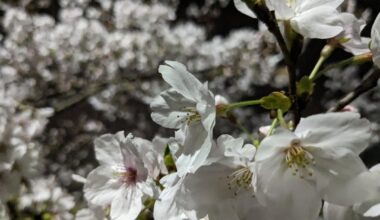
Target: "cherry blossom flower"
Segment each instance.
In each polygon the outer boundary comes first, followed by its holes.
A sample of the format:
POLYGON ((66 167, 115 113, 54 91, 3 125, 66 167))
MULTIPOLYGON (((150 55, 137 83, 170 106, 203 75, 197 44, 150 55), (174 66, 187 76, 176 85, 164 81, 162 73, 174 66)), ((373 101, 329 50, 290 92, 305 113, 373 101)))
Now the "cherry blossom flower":
POLYGON ((297 1, 293 0, 283 1, 271 0, 267 0, 268 4, 271 5, 276 13, 276 17, 278 20, 289 21, 293 29, 297 32, 305 37, 310 38, 314 38, 325 39, 333 37, 339 34, 343 29, 342 25, 337 24, 338 14, 337 8, 342 4, 343 0, 316 0, 312 1, 306 0, 301 0, 297 1))
POLYGON ((221 220, 240 220, 256 218, 262 220, 266 220, 266 209, 260 205, 253 195, 253 189, 251 183, 254 175, 252 172, 254 164, 253 159, 256 151, 254 146, 249 144, 243 146, 243 138, 235 139, 228 135, 223 135, 218 138, 208 159, 207 164, 199 168, 195 173, 186 175, 181 177, 174 173, 166 177, 161 181, 165 188, 155 205, 154 216, 156 220, 165 219, 200 219, 207 216, 210 220, 216 219, 221 220))
POLYGON ((325 39, 334 37, 340 33, 344 28, 337 22, 339 13, 338 14, 337 8, 341 5, 344 0, 316 0, 312 1, 308 0, 288 0, 284 1, 272 0, 267 0, 268 7, 273 9, 276 14, 276 19, 284 21, 289 21, 292 28, 297 32, 307 38, 314 38, 325 39))
POLYGON ((207 83, 203 84, 198 80, 188 71, 184 65, 173 61, 166 61, 166 64, 159 67, 159 71, 164 79, 172 88, 161 93, 151 104, 152 112, 151 116, 154 121, 164 127, 175 129, 179 129, 183 131, 185 137, 183 142, 184 150, 181 157, 177 159, 187 164, 187 172, 195 172, 205 160, 210 152, 216 113, 214 95, 209 91, 207 83))
POLYGON ((85 196, 88 201, 96 205, 102 206, 111 205, 111 210, 110 215, 112 219, 135 219, 143 208, 143 202, 145 198, 156 196, 158 190, 154 182, 154 170, 151 168, 155 166, 150 163, 150 158, 146 158, 147 146, 139 139, 135 140, 130 133, 126 138, 123 132, 119 132, 114 135, 107 134, 100 137, 95 140, 95 149, 96 157, 101 165, 89 173, 84 188, 85 196))
POLYGON ((355 15, 348 13, 342 13, 339 15, 340 21, 342 23, 344 30, 343 32, 336 37, 338 41, 342 41, 344 43, 341 43, 343 47, 346 51, 351 53, 355 55, 365 54, 370 52, 369 46, 370 38, 365 37, 361 37, 361 33, 364 28, 366 24, 366 22, 362 19, 358 19, 355 15))
POLYGON ((66 220, 73 219, 73 215, 70 213, 71 209, 75 207, 74 197, 70 195, 63 189, 59 186, 57 184, 54 176, 50 176, 46 178, 42 178, 34 179, 30 180, 30 186, 28 190, 24 189, 19 199, 19 207, 22 209, 26 209, 34 207, 43 207, 44 212, 49 215, 58 220, 66 220))
MULTIPOLYGON (((314 38, 325 39, 337 36, 343 29, 342 25, 339 22, 339 13, 337 9, 343 2, 345 0, 316 0, 312 1, 308 0, 285 0, 281 1, 277 0, 266 0, 269 9, 275 11, 277 20, 290 22, 291 27, 297 32, 307 38, 314 38)), ((250 10, 244 1, 240 0, 234 0, 235 6, 240 12, 254 18, 256 18, 255 14, 250 10)))
POLYGON ((348 112, 315 115, 302 119, 300 123, 294 132, 280 128, 276 130, 274 134, 265 138, 261 143, 256 154, 257 172, 256 193, 258 200, 272 209, 273 218, 278 219, 316 219, 321 205, 321 199, 341 205, 351 205, 358 202, 362 202, 369 198, 376 189, 375 187, 364 187, 365 178, 356 178, 362 173, 367 171, 358 154, 366 148, 369 143, 371 134, 370 129, 370 123, 364 119, 360 119, 359 114, 348 112))

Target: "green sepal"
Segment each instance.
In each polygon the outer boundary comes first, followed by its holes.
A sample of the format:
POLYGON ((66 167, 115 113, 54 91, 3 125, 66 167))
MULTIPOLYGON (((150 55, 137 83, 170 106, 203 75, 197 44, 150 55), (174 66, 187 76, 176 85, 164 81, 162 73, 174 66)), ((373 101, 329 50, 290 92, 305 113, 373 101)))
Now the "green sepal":
POLYGON ((291 102, 290 98, 285 95, 284 93, 280 92, 272 92, 271 94, 262 98, 261 99, 261 106, 266 109, 271 110, 281 109, 284 113, 285 112, 289 110, 291 106, 291 102))
POLYGON ((170 151, 169 145, 167 145, 165 149, 164 156, 164 163, 169 172, 175 172, 176 170, 176 166, 173 158, 170 151))
POLYGON ((297 89, 297 96, 299 97, 308 96, 312 94, 314 90, 314 83, 310 80, 308 76, 303 76, 300 81, 296 83, 297 89))

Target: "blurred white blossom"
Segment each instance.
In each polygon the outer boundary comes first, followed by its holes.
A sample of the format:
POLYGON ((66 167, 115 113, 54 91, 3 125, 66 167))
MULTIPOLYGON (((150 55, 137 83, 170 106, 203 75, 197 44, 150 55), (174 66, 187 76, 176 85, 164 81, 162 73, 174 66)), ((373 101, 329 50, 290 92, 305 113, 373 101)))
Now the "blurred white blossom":
POLYGON ((95 140, 95 145, 96 157, 101 165, 88 174, 87 180, 84 186, 85 197, 91 203, 101 206, 111 205, 111 210, 110 215, 112 219, 135 219, 143 208, 144 199, 156 196, 158 189, 154 182, 154 170, 151 169, 159 164, 152 164, 151 157, 147 157, 147 153, 152 152, 152 146, 148 146, 142 143, 140 139, 134 139, 131 134, 125 137, 124 132, 119 132, 114 135, 106 134, 95 140))

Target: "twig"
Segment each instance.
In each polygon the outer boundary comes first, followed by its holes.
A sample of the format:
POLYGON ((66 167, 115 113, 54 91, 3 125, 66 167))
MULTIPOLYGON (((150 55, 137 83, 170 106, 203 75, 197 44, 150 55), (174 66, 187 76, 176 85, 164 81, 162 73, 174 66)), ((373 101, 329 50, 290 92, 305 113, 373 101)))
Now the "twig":
POLYGON ((358 87, 356 87, 353 91, 349 93, 344 97, 342 99, 338 101, 337 105, 328 110, 328 112, 336 112, 342 110, 345 106, 349 104, 361 95, 377 86, 377 82, 380 78, 380 71, 379 69, 376 69, 372 70, 368 77, 365 78, 358 87))
POLYGON ((265 4, 264 0, 258 0, 254 2, 246 0, 246 2, 250 9, 256 14, 257 18, 265 24, 270 32, 274 35, 276 39, 283 54, 285 62, 287 66, 289 79, 289 95, 292 101, 292 107, 294 124, 297 125, 300 119, 300 111, 297 98, 296 91, 296 68, 289 50, 287 46, 286 42, 281 32, 274 14, 272 14, 265 4))

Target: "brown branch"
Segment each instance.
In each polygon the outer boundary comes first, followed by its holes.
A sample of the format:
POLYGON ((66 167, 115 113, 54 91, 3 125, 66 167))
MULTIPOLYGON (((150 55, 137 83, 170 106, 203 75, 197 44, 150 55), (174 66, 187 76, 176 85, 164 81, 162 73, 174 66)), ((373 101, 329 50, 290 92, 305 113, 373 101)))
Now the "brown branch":
POLYGON ((378 69, 373 69, 369 75, 362 81, 360 85, 356 87, 353 91, 349 93, 340 100, 338 101, 337 105, 328 110, 328 112, 336 112, 342 110, 344 107, 352 102, 361 95, 374 88, 377 86, 377 82, 380 78, 380 70, 378 69))
POLYGON ((261 0, 251 1, 253 0, 245 0, 246 3, 252 11, 256 14, 257 18, 265 24, 270 32, 274 35, 276 39, 283 54, 285 62, 287 66, 289 79, 289 95, 292 101, 292 107, 294 124, 297 125, 300 119, 300 112, 297 95, 296 94, 296 67, 294 61, 292 60, 292 56, 288 48, 285 40, 281 32, 275 17, 268 8, 265 4, 265 1, 261 0))

